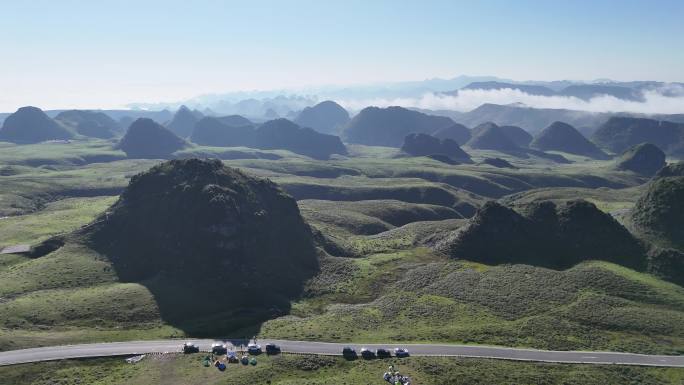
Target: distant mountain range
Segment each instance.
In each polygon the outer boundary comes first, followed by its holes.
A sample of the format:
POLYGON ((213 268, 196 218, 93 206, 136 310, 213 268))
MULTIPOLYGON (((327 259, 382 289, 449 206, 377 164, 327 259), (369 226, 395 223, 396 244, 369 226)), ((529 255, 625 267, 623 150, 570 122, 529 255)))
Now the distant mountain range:
POLYGON ((469 76, 463 75, 448 79, 436 78, 416 81, 389 82, 370 84, 338 86, 333 85, 292 89, 283 89, 256 91, 242 91, 203 95, 175 102, 157 103, 131 103, 130 108, 150 110, 176 110, 182 105, 201 110, 209 109, 217 114, 240 114, 251 119, 265 117, 266 112, 274 113, 278 116, 293 119, 299 111, 325 100, 344 101, 368 101, 368 104, 351 109, 357 111, 378 101, 406 98, 419 98, 426 94, 457 94, 459 90, 487 90, 516 89, 531 95, 550 96, 570 96, 585 100, 601 95, 608 95, 628 101, 641 101, 645 91, 656 90, 667 96, 684 96, 684 83, 670 83, 654 81, 639 81, 621 82, 604 79, 589 81, 559 80, 555 81, 519 81, 491 76, 469 76))
POLYGON ((468 127, 473 127, 488 122, 493 122, 499 125, 510 125, 520 127, 532 133, 538 132, 556 121, 561 121, 572 125, 586 136, 590 136, 597 128, 611 117, 616 116, 641 117, 651 117, 655 119, 684 123, 684 114, 659 114, 651 115, 632 113, 601 113, 562 109, 534 108, 518 104, 510 105, 484 104, 474 110, 464 113, 453 111, 416 109, 424 113, 449 117, 453 120, 468 127))
MULTIPOLYGON (((634 101, 643 101, 644 97, 642 92, 656 89, 664 86, 664 83, 654 82, 642 82, 637 85, 629 86, 619 83, 579 84, 569 84, 561 89, 555 90, 544 85, 517 83, 508 83, 493 81, 488 82, 474 82, 462 88, 462 90, 496 90, 511 89, 520 91, 531 95, 544 96, 557 96, 574 97, 585 100, 604 95, 612 96, 619 99, 634 101)), ((459 91, 457 90, 447 94, 457 95, 459 91)))

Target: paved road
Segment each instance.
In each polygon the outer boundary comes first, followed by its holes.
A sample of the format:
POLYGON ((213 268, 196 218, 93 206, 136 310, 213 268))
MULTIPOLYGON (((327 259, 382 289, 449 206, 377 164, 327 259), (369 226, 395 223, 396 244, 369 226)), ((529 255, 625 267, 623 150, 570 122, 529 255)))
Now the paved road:
MULTIPOLYGON (((412 356, 447 356, 488 358, 527 361, 570 363, 636 365, 647 366, 684 367, 684 356, 667 356, 606 352, 547 351, 539 350, 481 346, 429 344, 351 344, 274 340, 260 340, 259 344, 270 342, 280 345, 284 353, 306 353, 326 355, 339 355, 344 346, 352 346, 359 350, 363 346, 371 349, 403 347, 408 348, 412 356)), ((179 352, 183 341, 175 340, 161 340, 159 341, 139 341, 87 344, 46 347, 0 352, 0 366, 6 365, 73 358, 120 356, 152 353, 179 352)), ((202 350, 208 351, 213 342, 224 342, 233 350, 246 341, 214 340, 193 340, 202 350)))
POLYGON ((10 246, 6 247, 1 250, 0 249, 0 254, 9 254, 24 253, 30 251, 30 245, 29 245, 21 244, 23 245, 18 245, 10 246))

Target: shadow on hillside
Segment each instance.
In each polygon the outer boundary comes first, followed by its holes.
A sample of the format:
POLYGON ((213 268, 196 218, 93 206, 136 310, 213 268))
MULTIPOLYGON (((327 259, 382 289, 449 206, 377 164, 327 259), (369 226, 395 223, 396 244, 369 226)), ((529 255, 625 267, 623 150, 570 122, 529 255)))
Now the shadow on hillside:
POLYGON ((268 289, 245 288, 235 287, 227 280, 192 282, 156 277, 156 278, 139 282, 149 289, 156 301, 161 318, 165 323, 182 330, 190 336, 201 337, 213 337, 250 338, 258 333, 264 321, 289 314, 291 308, 290 301, 298 296, 294 292, 289 295, 279 293, 275 294, 268 289))
POLYGON ((299 297, 303 290, 304 284, 310 276, 302 276, 299 281, 287 288, 280 287, 276 284, 269 284, 268 280, 254 280, 254 273, 236 271, 228 273, 226 269, 189 267, 185 271, 179 270, 172 271, 162 270, 151 277, 132 276, 130 273, 133 267, 102 248, 88 245, 109 260, 120 281, 138 283, 146 287, 154 298, 161 320, 168 325, 181 330, 189 337, 249 339, 259 334, 262 323, 271 319, 289 314, 291 310, 291 301, 299 297))

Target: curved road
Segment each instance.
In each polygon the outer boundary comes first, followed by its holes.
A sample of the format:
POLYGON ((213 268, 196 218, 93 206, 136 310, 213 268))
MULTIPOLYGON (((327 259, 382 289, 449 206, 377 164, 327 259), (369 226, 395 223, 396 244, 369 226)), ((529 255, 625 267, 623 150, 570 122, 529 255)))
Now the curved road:
MULTIPOLYGON (((550 351, 486 346, 423 344, 352 344, 275 340, 268 339, 257 341, 262 345, 271 342, 278 344, 286 353, 303 353, 327 355, 340 355, 343 347, 352 346, 359 350, 362 346, 370 349, 404 347, 414 356, 443 356, 466 357, 562 363, 606 364, 676 367, 684 367, 684 356, 645 355, 628 353, 565 351, 550 351)), ((180 352, 181 340, 159 340, 85 344, 46 347, 0 352, 0 366, 24 363, 76 358, 119 356, 154 353, 180 352)), ((244 341, 234 340, 192 340, 204 351, 209 351, 212 343, 217 342, 226 343, 230 349, 239 348, 244 341)))

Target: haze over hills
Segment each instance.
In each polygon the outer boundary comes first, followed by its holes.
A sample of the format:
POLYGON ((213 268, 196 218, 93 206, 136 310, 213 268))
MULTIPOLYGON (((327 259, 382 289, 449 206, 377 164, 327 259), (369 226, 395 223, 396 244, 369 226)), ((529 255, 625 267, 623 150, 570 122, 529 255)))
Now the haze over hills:
POLYGON ((54 119, 62 123, 81 135, 104 139, 108 139, 120 135, 123 131, 118 123, 108 115, 102 112, 96 111, 71 110, 60 112, 54 119))
MULTIPOLYGON (((539 85, 516 84, 496 82, 495 80, 490 82, 477 82, 471 83, 461 89, 466 90, 489 90, 512 89, 517 90, 532 95, 550 96, 555 94, 555 92, 549 88, 539 85)), ((453 94, 458 94, 458 91, 454 91, 453 94)))
POLYGON ((248 119, 240 115, 227 115, 229 116, 224 116, 216 117, 219 121, 230 126, 243 126, 254 125, 254 123, 248 119))
POLYGON ((185 106, 181 106, 174 115, 172 120, 165 125, 172 132, 182 138, 186 138, 191 134, 194 127, 198 120, 202 118, 201 113, 195 113, 189 109, 185 106))
MULTIPOLYGON (((493 122, 499 125, 511 125, 520 127, 533 134, 538 132, 547 127, 555 121, 560 121, 570 124, 575 127, 586 136, 591 136, 595 130, 612 117, 617 116, 644 117, 650 115, 620 112, 616 113, 594 112, 568 109, 548 108, 537 108, 520 104, 501 105, 486 103, 464 113, 442 110, 423 110, 424 113, 446 116, 462 124, 472 127, 488 122, 493 122)), ((665 120, 684 123, 684 114, 656 114, 652 117, 658 120, 665 120)))
POLYGON ((254 128, 251 124, 241 125, 231 125, 224 122, 235 123, 242 123, 241 119, 229 117, 231 119, 225 119, 210 117, 204 117, 194 124, 191 133, 190 140, 194 143, 211 146, 232 147, 244 146, 248 147, 252 147, 256 145, 256 134, 254 128))
POLYGON ((459 145, 463 145, 470 139, 472 135, 470 130, 466 126, 456 123, 455 124, 441 128, 433 132, 431 135, 437 138, 442 139, 450 139, 456 141, 459 145))
POLYGON ((332 101, 324 101, 311 107, 306 107, 299 113, 294 121, 301 126, 312 128, 322 133, 338 135, 343 127, 350 121, 349 113, 345 109, 338 104, 332 101))
POLYGON ((278 149, 283 148, 318 159, 327 159, 333 154, 345 155, 347 152, 346 148, 338 136, 323 134, 306 127, 300 127, 296 124, 286 119, 281 118, 265 122, 256 129, 255 136, 256 147, 263 149, 278 149))
POLYGON ((641 118, 619 117, 613 117, 601 126, 594 134, 592 138, 596 143, 610 151, 618 153, 623 151, 632 146, 645 142, 651 143, 662 149, 668 154, 680 157, 684 156, 684 123, 678 123, 641 118))
MULTIPOLYGON (((555 90, 540 84, 512 83, 507 83, 493 81, 489 82, 474 82, 462 88, 462 90, 502 90, 506 89, 517 90, 530 95, 541 96, 564 96, 575 97, 584 100, 589 100, 596 97, 605 96, 611 96, 622 100, 639 101, 643 100, 643 91, 658 87, 658 83, 649 83, 622 85, 613 82, 609 83, 586 84, 576 83, 570 83, 565 87, 555 90)), ((454 91, 453 94, 458 94, 458 91, 454 91)))
POLYGON ((450 118, 429 115, 399 107, 390 107, 386 108, 368 107, 361 111, 352 119, 344 129, 343 136, 347 142, 370 145, 396 147, 400 147, 405 136, 412 133, 432 133, 440 129, 451 126, 455 123, 450 118))
MULTIPOLYGON (((345 86, 327 86, 257 91, 241 91, 200 96, 174 103, 131 103, 130 107, 146 109, 176 109, 183 104, 201 109, 208 108, 218 113, 229 114, 241 114, 249 116, 263 116, 266 110, 271 109, 283 117, 291 112, 295 113, 324 100, 332 100, 344 105, 352 110, 358 110, 370 105, 378 105, 377 101, 394 101, 395 105, 403 105, 407 107, 419 107, 400 102, 400 100, 420 99, 425 95, 458 95, 459 91, 485 91, 516 90, 528 95, 551 97, 574 97, 581 101, 589 101, 593 98, 607 96, 629 102, 643 102, 646 94, 656 93, 669 97, 678 97, 684 94, 684 83, 649 81, 639 81, 621 82, 608 80, 586 81, 561 80, 557 81, 520 81, 498 78, 494 76, 463 76, 447 79, 430 79, 419 81, 411 81, 345 86)), ((496 103, 496 97, 489 100, 482 100, 480 104, 496 103)), ((458 104, 456 110, 464 111, 458 104)), ((501 124, 515 124, 512 122, 501 122, 501 124)), ((630 112, 628 108, 620 112, 630 112)), ((544 127, 552 122, 545 122, 544 127)), ((506 104, 517 102, 511 100, 506 104)), ((470 109, 478 107, 474 105, 470 109)))
POLYGON ((497 125, 493 123, 485 123, 474 128, 473 129, 473 135, 466 145, 475 149, 505 151, 516 151, 520 149, 518 145, 510 138, 508 132, 497 125))

